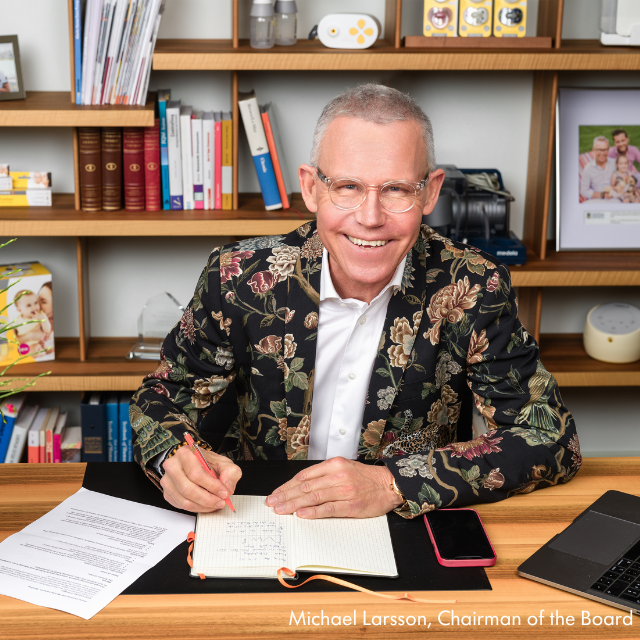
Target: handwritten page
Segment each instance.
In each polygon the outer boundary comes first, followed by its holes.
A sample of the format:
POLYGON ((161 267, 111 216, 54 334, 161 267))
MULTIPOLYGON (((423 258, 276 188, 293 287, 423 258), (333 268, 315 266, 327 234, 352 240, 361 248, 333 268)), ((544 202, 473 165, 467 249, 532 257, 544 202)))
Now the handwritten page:
POLYGON ((278 569, 293 562, 292 551, 292 516, 281 516, 265 505, 265 496, 233 496, 233 502, 236 512, 234 513, 227 509, 208 514, 199 514, 196 527, 196 543, 194 547, 192 576, 201 573, 208 577, 274 577, 278 569))
POLYGON ((47 514, 0 543, 0 593, 35 604, 71 613, 85 619, 90 619, 140 576, 156 564, 188 536, 194 525, 194 517, 97 493, 82 488, 47 514))

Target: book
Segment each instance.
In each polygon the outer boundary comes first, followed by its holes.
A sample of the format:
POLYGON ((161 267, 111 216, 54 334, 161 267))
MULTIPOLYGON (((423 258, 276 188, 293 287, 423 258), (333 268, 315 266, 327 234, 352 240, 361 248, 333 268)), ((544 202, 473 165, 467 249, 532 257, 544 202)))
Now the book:
POLYGON ((39 408, 27 433, 27 443, 28 463, 39 463, 40 431, 44 423, 48 416, 49 409, 42 407, 44 408, 39 408))
POLYGON ((221 176, 222 210, 231 210, 233 207, 233 131, 232 117, 230 112, 223 112, 221 125, 222 133, 221 166, 221 176))
POLYGON ((288 169, 286 165, 281 142, 272 103, 268 103, 260 108, 262 118, 269 149, 274 167, 274 171, 283 208, 287 210, 291 206, 290 201, 292 190, 289 178, 288 169))
POLYGON ((218 111, 214 113, 214 129, 215 133, 214 162, 214 209, 222 209, 222 113, 218 111))
POLYGON ((52 206, 52 194, 51 189, 29 189, 27 190, 20 190, 0 191, 0 207, 52 206))
POLYGON ((292 570, 317 571, 330 573, 393 577, 398 576, 388 523, 387 515, 371 518, 331 518, 308 520, 291 515, 278 515, 265 504, 265 496, 233 495, 235 513, 226 508, 216 512, 197 514, 191 576, 253 578, 276 578, 278 569, 284 566, 292 570))
POLYGON ((104 398, 100 392, 94 393, 86 393, 82 400, 81 405, 82 449, 82 462, 107 462, 107 441, 104 398))
POLYGON ((85 15, 84 40, 82 50, 83 54, 82 71, 82 104, 86 105, 91 104, 91 96, 98 42, 98 36, 102 14, 102 0, 87 0, 85 15))
POLYGON ((79 165, 81 196, 81 209, 88 212, 102 211, 101 173, 99 169, 101 161, 101 133, 98 127, 80 127, 78 131, 79 165))
POLYGON ((82 104, 82 41, 81 0, 73 0, 73 20, 74 42, 74 86, 75 96, 74 100, 76 104, 82 104))
POLYGON ((79 426, 67 426, 61 441, 61 462, 66 463, 81 462, 82 442, 82 428, 79 426))
POLYGON ((124 24, 126 11, 129 4, 129 0, 116 0, 111 34, 109 40, 104 70, 102 87, 99 104, 108 104, 110 100, 111 92, 116 71, 116 63, 123 33, 124 24))
POLYGON ((144 211, 145 207, 145 183, 144 160, 144 132, 142 127, 129 127, 123 129, 123 146, 124 188, 125 209, 128 211, 144 211))
POLYGON ((64 435, 68 418, 68 413, 60 413, 53 431, 53 463, 61 463, 61 445, 64 435))
POLYGON ((214 116, 213 112, 205 112, 202 117, 203 133, 203 154, 204 158, 203 175, 204 210, 210 210, 214 209, 214 184, 215 162, 215 135, 214 116))
POLYGON ((239 107, 253 160, 266 210, 273 210, 282 208, 282 202, 280 197, 270 154, 256 96, 253 92, 239 94, 239 107))
POLYGON ((39 462, 44 463, 53 463, 53 431, 57 422, 60 412, 60 407, 49 408, 47 416, 40 430, 40 439, 39 462))
POLYGON ((101 130, 101 171, 102 193, 102 209, 106 211, 116 211, 121 209, 122 203, 122 129, 118 127, 103 127, 101 130))
POLYGON ((129 416, 129 406, 132 395, 124 393, 119 396, 119 419, 120 431, 119 435, 120 439, 120 456, 119 461, 124 462, 133 462, 133 450, 131 426, 129 416))
POLYGON ((160 211, 162 204, 160 166, 160 148, 159 125, 159 119, 156 117, 154 127, 148 127, 144 128, 144 166, 145 188, 145 210, 150 211, 160 211))
POLYGON ((17 463, 21 461, 23 456, 27 441, 27 434, 38 411, 38 406, 27 406, 21 410, 14 424, 6 455, 4 459, 4 463, 17 463))
POLYGON ((169 166, 167 140, 167 104, 170 99, 171 90, 157 90, 158 113, 160 124, 160 129, 159 133, 160 139, 160 160, 161 172, 162 194, 162 206, 163 210, 171 210, 171 204, 169 186, 169 166))
POLYGON ((114 0, 102 0, 102 14, 98 36, 98 41, 95 66, 91 96, 91 104, 95 105, 100 103, 103 81, 103 75, 108 49, 109 38, 114 14, 115 4, 114 0))
POLYGON ((200 210, 204 209, 203 174, 203 130, 202 111, 197 111, 192 114, 191 124, 192 144, 192 159, 193 181, 194 203, 194 209, 200 210))
POLYGON ((107 436, 107 459, 110 463, 119 461, 119 411, 118 394, 114 392, 106 394, 105 407, 105 413, 107 436))
POLYGON ((4 399, 0 407, 0 462, 4 462, 6 457, 14 426, 17 417, 25 402, 26 394, 22 393, 4 399))
POLYGON ((183 193, 183 206, 184 210, 194 210, 193 184, 192 153, 191 121, 192 111, 192 106, 180 106, 181 148, 182 171, 183 193))
POLYGON ((180 121, 180 100, 168 102, 166 110, 167 118, 167 139, 169 172, 169 181, 171 205, 171 210, 183 210, 183 204, 182 161, 181 152, 180 121))

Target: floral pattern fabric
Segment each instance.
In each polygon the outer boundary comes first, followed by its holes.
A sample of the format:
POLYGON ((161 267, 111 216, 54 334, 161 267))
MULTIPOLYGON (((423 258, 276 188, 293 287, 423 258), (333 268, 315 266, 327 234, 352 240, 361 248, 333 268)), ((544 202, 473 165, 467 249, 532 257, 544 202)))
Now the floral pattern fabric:
MULTIPOLYGON (((424 225, 416 243, 407 256, 402 284, 390 300, 365 403, 358 458, 387 464, 410 507, 399 514, 411 518, 433 509, 501 499, 570 480, 580 468, 581 456, 573 418, 563 405, 555 380, 540 362, 538 346, 519 321, 508 269, 487 254, 448 240, 424 225), (458 437, 463 404, 472 400, 488 425, 488 433, 466 442, 458 437)), ((154 483, 160 481, 150 461, 158 454, 181 443, 185 429, 204 447, 210 447, 199 435, 199 425, 235 380, 239 413, 231 426, 216 434, 217 452, 233 459, 306 459, 309 445, 323 247, 314 223, 307 223, 288 235, 243 240, 213 251, 181 320, 165 339, 159 367, 146 377, 130 406, 135 458, 154 483)))

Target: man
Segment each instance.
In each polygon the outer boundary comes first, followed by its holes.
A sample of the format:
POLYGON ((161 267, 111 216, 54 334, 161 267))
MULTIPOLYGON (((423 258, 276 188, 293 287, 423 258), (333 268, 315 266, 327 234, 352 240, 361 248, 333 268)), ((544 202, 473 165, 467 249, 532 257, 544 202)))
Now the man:
POLYGON ((592 151, 595 157, 584 168, 582 172, 580 187, 580 193, 584 199, 613 199, 610 192, 611 186, 611 178, 616 169, 616 163, 615 159, 609 157, 609 142, 607 138, 603 136, 599 136, 594 139, 592 151))
POLYGON ((439 236, 420 222, 435 207, 444 172, 435 166, 431 125, 425 114, 407 95, 379 85, 363 85, 330 101, 316 125, 310 163, 300 166, 299 177, 304 203, 318 218, 288 235, 244 240, 213 251, 182 320, 165 340, 162 361, 131 401, 131 424, 136 435, 134 456, 172 505, 198 513, 222 508, 242 476, 233 459, 324 459, 291 479, 266 499, 278 514, 294 513, 306 519, 330 516, 371 517, 393 510, 410 518, 435 508, 496 500, 571 479, 581 464, 573 418, 563 406, 555 381, 540 363, 536 344, 519 322, 508 269, 489 256, 439 236), (205 453, 220 479, 211 479, 183 443, 185 429, 198 438, 203 414, 216 415, 216 402, 235 379, 240 414, 230 428, 215 428, 210 438, 217 453, 205 453), (457 443, 458 423, 469 388, 490 429, 488 435, 457 443))
POLYGON ((620 154, 628 157, 630 170, 635 173, 639 173, 635 165, 636 162, 640 164, 640 150, 637 146, 629 145, 629 138, 627 132, 623 129, 618 128, 612 132, 612 136, 615 146, 609 150, 609 158, 613 158, 615 160, 620 154))

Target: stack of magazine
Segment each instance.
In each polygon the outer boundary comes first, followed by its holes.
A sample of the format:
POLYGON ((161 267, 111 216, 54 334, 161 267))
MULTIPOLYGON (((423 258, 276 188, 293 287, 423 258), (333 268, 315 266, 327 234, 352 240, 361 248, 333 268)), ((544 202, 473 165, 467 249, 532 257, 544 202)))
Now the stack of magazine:
POLYGON ((73 0, 75 84, 75 104, 94 105, 108 104, 145 105, 153 52, 161 18, 166 0, 77 0, 73 0))

